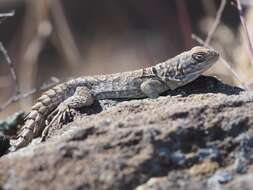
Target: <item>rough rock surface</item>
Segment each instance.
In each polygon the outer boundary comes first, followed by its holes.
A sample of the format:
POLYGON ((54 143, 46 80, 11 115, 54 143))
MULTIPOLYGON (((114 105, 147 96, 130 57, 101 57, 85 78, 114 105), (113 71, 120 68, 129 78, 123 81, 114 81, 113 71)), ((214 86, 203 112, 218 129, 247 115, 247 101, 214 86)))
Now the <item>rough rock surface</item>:
POLYGON ((190 84, 177 90, 156 99, 144 99, 119 102, 113 101, 102 101, 96 104, 90 109, 83 109, 82 112, 87 112, 91 115, 81 115, 73 122, 63 126, 63 128, 51 131, 50 136, 45 143, 38 143, 39 139, 35 139, 31 145, 16 152, 7 154, 0 158, 0 189, 44 189, 48 190, 55 189, 96 189, 105 190, 116 189, 127 190, 131 189, 144 190, 186 189, 190 190, 217 189, 231 190, 240 188, 244 190, 249 190, 253 185, 253 169, 252 165, 253 157, 253 92, 243 91, 239 88, 226 85, 214 78, 202 76, 190 84))

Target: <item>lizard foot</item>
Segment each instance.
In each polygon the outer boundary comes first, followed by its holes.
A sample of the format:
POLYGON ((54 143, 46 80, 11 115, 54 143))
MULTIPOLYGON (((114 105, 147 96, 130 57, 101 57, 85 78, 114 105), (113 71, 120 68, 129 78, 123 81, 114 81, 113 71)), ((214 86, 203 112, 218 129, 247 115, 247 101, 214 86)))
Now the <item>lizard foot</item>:
POLYGON ((76 115, 77 111, 75 110, 84 106, 88 106, 94 103, 94 99, 90 91, 87 87, 77 87, 75 92, 74 95, 68 98, 61 103, 48 117, 49 118, 53 118, 48 125, 47 125, 42 133, 42 137, 41 141, 45 141, 46 135, 47 137, 48 132, 52 125, 56 122, 56 126, 58 126, 62 127, 59 125, 69 120, 73 120, 76 115))
POLYGON ((46 120, 46 126, 42 133, 42 137, 41 142, 45 141, 48 134, 50 128, 54 128, 58 129, 62 127, 63 124, 69 122, 67 121, 72 121, 77 114, 77 111, 74 109, 69 107, 69 106, 65 104, 61 104, 47 117, 53 119, 49 122, 50 121, 46 120))

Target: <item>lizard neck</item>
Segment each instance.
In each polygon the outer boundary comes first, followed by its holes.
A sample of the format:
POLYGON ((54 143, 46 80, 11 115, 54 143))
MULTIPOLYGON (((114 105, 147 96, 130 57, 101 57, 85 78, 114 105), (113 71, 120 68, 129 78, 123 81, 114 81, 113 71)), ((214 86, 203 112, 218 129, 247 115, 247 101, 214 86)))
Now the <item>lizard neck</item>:
POLYGON ((179 87, 183 86, 188 83, 194 80, 199 76, 201 72, 191 73, 193 74, 187 74, 188 76, 185 74, 182 75, 182 65, 179 64, 182 62, 182 56, 177 56, 164 62, 158 64, 152 67, 152 70, 154 74, 156 74, 157 77, 165 83, 166 83, 168 87, 172 90, 173 90, 179 87), (181 74, 180 78, 179 76, 178 78, 178 74, 181 74))
POLYGON ((165 83, 168 78, 168 76, 173 76, 177 73, 176 72, 175 68, 177 63, 177 59, 173 58, 171 59, 169 59, 163 62, 159 63, 152 67, 153 73, 154 73, 158 76, 159 76, 165 83))
POLYGON ((152 68, 152 72, 172 90, 184 85, 187 81, 180 80, 175 77, 177 74, 177 69, 180 59, 177 58, 179 57, 175 57, 166 61, 155 65, 156 66, 150 67, 152 68))

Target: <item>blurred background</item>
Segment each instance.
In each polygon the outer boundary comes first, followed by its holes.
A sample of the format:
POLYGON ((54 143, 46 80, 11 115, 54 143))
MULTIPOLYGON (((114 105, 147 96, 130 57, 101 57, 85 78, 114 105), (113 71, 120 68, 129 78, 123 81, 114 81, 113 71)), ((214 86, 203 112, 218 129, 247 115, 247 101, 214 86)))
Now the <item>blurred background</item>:
MULTIPOLYGON (((3 13, 15 10, 15 15, 5 20, 0 26, 0 40, 6 48, 15 68, 21 93, 29 92, 32 88, 41 86, 52 77, 56 77, 62 80, 72 77, 84 75, 105 74, 147 67, 163 61, 195 45, 200 45, 190 37, 195 34, 205 40, 215 22, 216 15, 222 1, 218 0, 110 0, 103 1, 99 0, 0 0, 0 12, 3 13)), ((211 46, 220 51, 222 56, 236 73, 237 77, 221 61, 205 74, 216 76, 225 82, 233 85, 246 86, 252 90, 253 71, 247 46, 248 42, 241 26, 238 10, 232 0, 227 0, 216 29, 210 41, 211 46)), ((15 84, 11 77, 10 70, 3 56, 1 54, 0 69, 0 105, 5 103, 15 92, 15 84)), ((12 113, 19 110, 28 110, 39 93, 35 94, 10 105, 0 113, 0 119, 12 113)), ((248 26, 249 34, 253 35, 253 11, 250 1, 242 0, 244 17, 248 26)))

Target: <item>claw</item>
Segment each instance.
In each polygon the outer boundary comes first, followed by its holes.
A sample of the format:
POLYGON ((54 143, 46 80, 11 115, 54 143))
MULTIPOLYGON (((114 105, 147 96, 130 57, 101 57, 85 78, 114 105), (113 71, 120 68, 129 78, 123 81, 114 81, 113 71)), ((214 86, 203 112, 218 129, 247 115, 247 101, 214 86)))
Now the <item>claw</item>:
POLYGON ((53 115, 53 119, 50 122, 46 121, 46 126, 42 133, 41 143, 45 141, 49 131, 50 127, 52 127, 52 126, 56 121, 56 126, 62 125, 60 124, 65 121, 66 121, 67 118, 73 117, 72 112, 72 110, 68 107, 70 106, 62 105, 60 106, 51 113, 50 114, 48 118, 52 117, 53 115))
MULTIPOLYGON (((44 142, 46 138, 46 137, 48 134, 49 129, 52 125, 55 120, 56 120, 60 113, 61 112, 58 112, 51 121, 45 128, 42 133, 41 143, 42 142, 44 142)), ((48 121, 47 122, 48 124, 48 121)))
POLYGON ((47 118, 51 118, 59 112, 59 111, 58 107, 57 109, 53 110, 48 116, 47 118))

